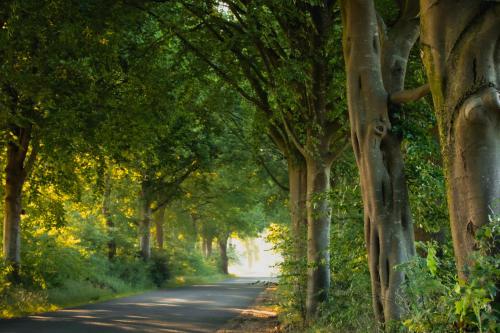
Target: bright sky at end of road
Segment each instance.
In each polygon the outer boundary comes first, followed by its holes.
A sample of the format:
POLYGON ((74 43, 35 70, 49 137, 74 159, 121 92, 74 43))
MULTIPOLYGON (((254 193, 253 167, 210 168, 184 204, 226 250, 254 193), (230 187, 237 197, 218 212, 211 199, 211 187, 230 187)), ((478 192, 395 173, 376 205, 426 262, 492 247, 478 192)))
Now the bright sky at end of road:
POLYGON ((275 277, 278 275, 279 271, 276 265, 282 261, 282 257, 272 250, 272 244, 266 241, 266 230, 259 238, 244 239, 232 238, 229 242, 235 249, 239 259, 239 263, 230 263, 229 268, 229 273, 245 277, 275 277))

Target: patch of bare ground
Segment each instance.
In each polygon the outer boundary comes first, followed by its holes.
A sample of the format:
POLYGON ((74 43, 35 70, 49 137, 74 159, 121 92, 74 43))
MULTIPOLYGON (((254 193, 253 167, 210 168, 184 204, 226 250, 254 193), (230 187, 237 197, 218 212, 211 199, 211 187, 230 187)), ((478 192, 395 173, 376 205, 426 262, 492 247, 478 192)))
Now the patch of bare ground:
POLYGON ((222 328, 215 333, 241 333, 245 332, 260 333, 279 333, 281 332, 277 314, 277 309, 275 297, 276 287, 276 283, 265 282, 266 289, 259 295, 252 306, 242 312, 239 316, 232 320, 222 328))

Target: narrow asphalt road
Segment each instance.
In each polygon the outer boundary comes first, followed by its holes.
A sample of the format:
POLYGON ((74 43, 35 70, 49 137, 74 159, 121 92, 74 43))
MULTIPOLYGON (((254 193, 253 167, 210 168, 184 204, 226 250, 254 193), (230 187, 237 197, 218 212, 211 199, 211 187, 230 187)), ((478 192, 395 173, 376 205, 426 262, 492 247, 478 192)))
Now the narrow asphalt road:
POLYGON ((236 278, 219 283, 200 285, 150 292, 140 295, 48 313, 16 319, 0 320, 0 333, 97 333, 152 332, 213 332, 237 315, 251 304, 256 297, 265 287, 253 283, 259 278, 236 278))

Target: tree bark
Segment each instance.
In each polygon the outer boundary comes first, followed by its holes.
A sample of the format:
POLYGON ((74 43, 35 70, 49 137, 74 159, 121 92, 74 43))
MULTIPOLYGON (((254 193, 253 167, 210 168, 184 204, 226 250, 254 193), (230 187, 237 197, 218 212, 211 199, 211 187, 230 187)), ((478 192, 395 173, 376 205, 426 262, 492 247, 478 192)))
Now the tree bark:
POLYGON ((328 195, 330 188, 330 175, 331 163, 326 162, 322 159, 314 158, 306 158, 307 170, 307 249, 308 275, 307 284, 306 307, 307 318, 311 319, 316 315, 319 304, 327 300, 330 286, 330 251, 329 247, 330 241, 331 207, 328 195))
POLYGON ((165 213, 166 207, 162 206, 157 209, 157 210, 155 214, 155 223, 156 239, 156 243, 159 250, 163 250, 164 248, 164 229, 165 213))
POLYGON ((405 275, 393 268, 406 261, 415 254, 413 228, 410 212, 401 149, 401 139, 391 131, 390 112, 398 107, 390 104, 389 94, 403 90, 404 80, 409 53, 418 36, 417 8, 413 2, 407 1, 399 20, 389 33, 381 32, 373 1, 359 0, 344 0, 342 4, 344 25, 344 52, 347 74, 349 116, 351 125, 351 139, 360 175, 364 208, 365 239, 367 248, 372 291, 372 301, 376 319, 382 323, 399 319, 402 311, 397 301, 399 290, 405 275))
POLYGON ((466 267, 471 264, 470 255, 475 247, 475 233, 478 228, 489 222, 489 215, 500 215, 500 80, 500 3, 470 0, 460 2, 449 0, 421 0, 421 37, 424 63, 429 81, 439 127, 441 147, 447 187, 447 194, 452 234, 458 273, 462 279, 466 279, 466 267))
POLYGON ((219 236, 218 241, 219 248, 220 254, 220 269, 222 273, 227 275, 228 273, 228 259, 227 250, 228 240, 228 236, 224 235, 223 236, 219 236))
POLYGON ((107 170, 104 181, 104 188, 102 208, 102 213, 105 219, 108 236, 109 239, 107 243, 108 255, 108 259, 111 260, 115 257, 116 253, 116 243, 114 235, 115 230, 114 229, 115 225, 112 216, 110 207, 111 201, 111 170, 107 170))
POLYGON ((289 197, 290 197, 289 207, 291 218, 291 222, 292 236, 294 244, 294 260, 302 260, 306 255, 307 244, 306 241, 307 219, 306 207, 307 195, 307 170, 304 163, 288 162, 289 187, 290 189, 289 197))
POLYGON ((211 257, 213 252, 213 248, 212 245, 213 239, 212 237, 208 237, 206 241, 206 254, 207 258, 211 257))
POLYGON ((200 219, 199 215, 195 212, 190 212, 191 222, 192 232, 188 233, 186 241, 187 240, 188 241, 190 246, 194 249, 198 249, 199 245, 197 241, 199 237, 198 236, 198 232, 200 219))
POLYGON ((4 214, 3 237, 3 253, 5 264, 12 266, 13 270, 10 277, 13 282, 18 282, 19 276, 19 269, 21 261, 20 250, 20 226, 22 210, 22 192, 24 183, 31 165, 36 157, 36 153, 33 149, 27 161, 27 154, 32 137, 32 125, 23 128, 16 126, 11 126, 12 135, 15 136, 15 141, 12 140, 7 143, 7 159, 5 171, 6 175, 4 198, 4 214))
POLYGON ((203 253, 206 258, 212 257, 211 256, 213 251, 212 247, 213 237, 208 235, 204 235, 202 240, 203 242, 203 253))
POLYGON ((141 216, 139 228, 140 246, 140 254, 142 258, 146 261, 150 259, 151 255, 151 216, 152 212, 151 205, 151 194, 147 182, 143 181, 142 183, 140 203, 141 203, 141 216))
POLYGON ((305 264, 307 256, 307 210, 306 206, 307 196, 307 171, 305 163, 302 158, 298 161, 292 160, 288 158, 289 194, 290 201, 289 206, 291 221, 292 259, 294 263, 296 277, 294 287, 294 296, 301 310, 302 315, 304 318, 306 313, 305 298, 306 283, 304 278, 307 274, 307 267, 305 264))

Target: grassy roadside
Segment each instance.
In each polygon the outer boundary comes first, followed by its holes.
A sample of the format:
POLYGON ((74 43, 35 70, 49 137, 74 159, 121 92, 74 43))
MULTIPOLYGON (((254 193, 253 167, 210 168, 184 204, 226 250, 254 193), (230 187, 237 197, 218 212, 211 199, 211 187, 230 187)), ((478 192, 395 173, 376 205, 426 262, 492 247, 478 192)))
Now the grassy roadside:
POLYGON ((178 287, 194 285, 199 284, 203 284, 219 282, 226 279, 235 277, 236 276, 229 274, 230 275, 216 274, 215 275, 201 276, 182 276, 176 277, 167 281, 163 286, 165 288, 174 288, 178 287))
POLYGON ((160 287, 151 286, 135 287, 135 288, 125 284, 116 284, 112 289, 108 286, 104 287, 100 287, 87 281, 69 281, 59 288, 50 289, 42 291, 29 291, 16 287, 12 287, 7 294, 5 299, 0 302, 2 306, 0 310, 0 319, 7 319, 21 317, 40 313, 56 311, 64 308, 82 306, 82 305, 98 303, 120 298, 141 294, 146 292, 160 289, 171 288, 200 284, 218 282, 231 277, 226 275, 218 274, 205 276, 179 276, 167 281, 160 287))

